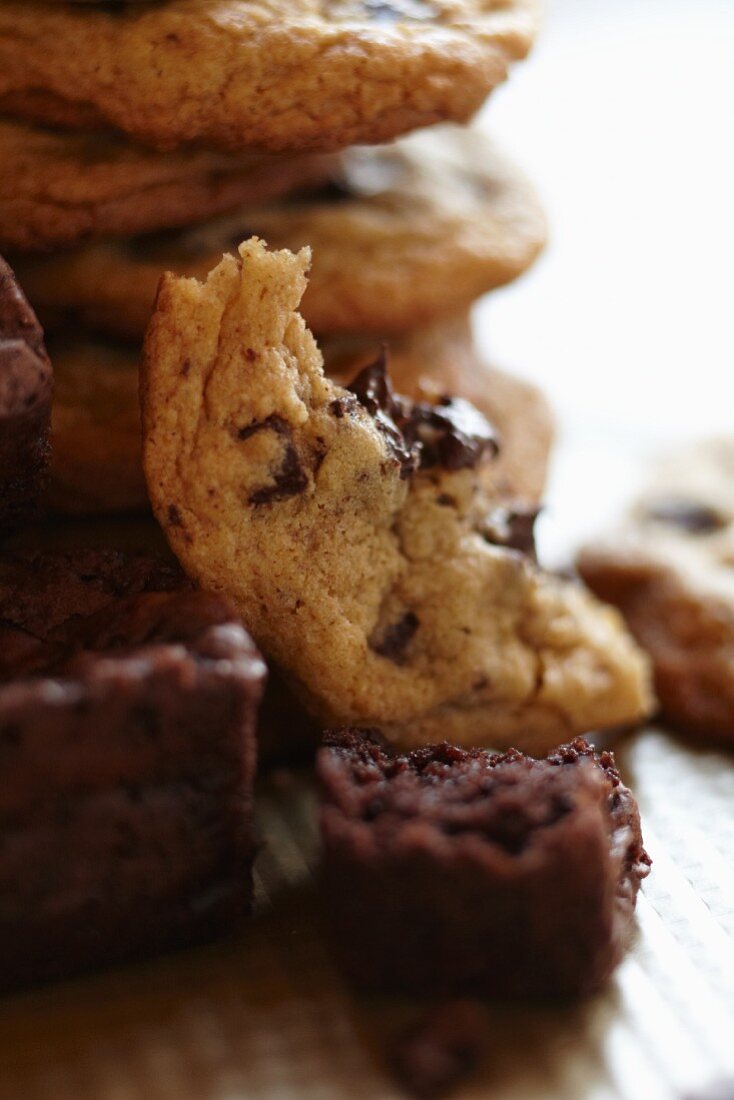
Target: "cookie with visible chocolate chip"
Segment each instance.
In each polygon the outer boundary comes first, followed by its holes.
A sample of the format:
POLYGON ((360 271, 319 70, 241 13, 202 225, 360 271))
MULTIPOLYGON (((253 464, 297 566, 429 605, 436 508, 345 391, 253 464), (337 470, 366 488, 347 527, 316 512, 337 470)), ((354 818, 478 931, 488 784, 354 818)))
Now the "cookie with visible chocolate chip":
POLYGON ((7 263, 0 256, 0 530, 16 524, 32 510, 45 484, 49 460, 49 433, 53 378, 51 366, 44 346, 42 329, 7 263))
POLYGON ((141 233, 183 225, 219 214, 243 203, 260 203, 327 174, 328 158, 312 155, 271 156, 253 153, 227 155, 200 149, 187 149, 166 156, 134 145, 122 137, 101 132, 66 132, 0 119, 0 158, 4 168, 0 182, 0 248, 36 251, 67 246, 106 235, 141 233))
POLYGON ((583 548, 578 560, 579 571, 588 585, 603 598, 619 606, 636 638, 652 656, 657 693, 664 713, 671 723, 697 737, 734 741, 734 489, 734 439, 719 439, 680 451, 663 462, 619 530, 583 548))
MULTIPOLYGON (((49 341, 55 367, 55 395, 52 418, 53 452, 47 500, 54 510, 71 515, 148 510, 149 504, 141 463, 141 440, 138 386, 139 353, 136 347, 117 342, 57 335, 49 341)), ((399 391, 411 396, 435 399, 448 392, 471 398, 497 427, 501 441, 501 451, 491 470, 492 483, 510 500, 538 501, 544 484, 553 432, 553 419, 544 396, 533 386, 504 372, 483 366, 473 346, 468 318, 464 317, 399 337, 390 343, 391 372, 399 391)), ((373 336, 326 340, 324 349, 326 372, 348 382, 380 349, 373 336)))
POLYGON ((126 337, 141 337, 149 319, 159 277, 165 270, 203 279, 225 251, 234 250, 243 238, 256 234, 277 248, 313 247, 314 263, 302 310, 310 327, 320 334, 372 332, 383 338, 452 316, 486 292, 517 277, 533 262, 545 242, 546 222, 533 188, 483 134, 445 127, 412 135, 390 147, 351 150, 336 159, 329 180, 267 205, 248 206, 214 221, 174 232, 103 242, 48 258, 25 258, 19 271, 46 325, 66 319, 126 337))
MULTIPOLYGON (((476 348, 468 315, 463 314, 389 338, 387 342, 391 377, 394 387, 399 393, 419 399, 435 400, 446 394, 463 397, 476 406, 496 428, 500 443, 499 452, 492 464, 491 478, 494 489, 503 496, 530 504, 541 499, 546 480, 555 427, 553 412, 546 397, 538 387, 516 375, 483 362, 476 348)), ((358 370, 374 360, 378 349, 372 335, 317 336, 327 374, 343 385, 348 384, 358 370)))
POLYGON ((105 126, 121 129, 139 141, 169 150, 190 141, 235 151, 253 147, 276 152, 308 149, 333 150, 361 142, 384 142, 420 126, 443 120, 466 121, 507 74, 510 63, 525 56, 533 40, 537 23, 536 0, 331 0, 318 6, 307 0, 168 0, 164 4, 75 6, 67 4, 29 4, 24 0, 7 0, 0 7, 0 107, 4 114, 82 129, 105 126))
POLYGON ((574 584, 541 572, 530 556, 511 546, 513 525, 495 525, 487 516, 498 503, 481 471, 497 452, 495 433, 478 412, 460 400, 416 401, 394 394, 378 364, 344 390, 325 377, 318 347, 297 311, 306 283, 309 253, 269 252, 255 239, 224 259, 204 283, 164 276, 147 340, 142 382, 145 470, 153 508, 185 570, 204 586, 230 595, 267 656, 288 671, 306 705, 321 720, 381 726, 388 737, 405 746, 445 735, 465 744, 520 744, 531 751, 556 743, 570 732, 636 721, 650 706, 647 664, 617 616, 574 584))

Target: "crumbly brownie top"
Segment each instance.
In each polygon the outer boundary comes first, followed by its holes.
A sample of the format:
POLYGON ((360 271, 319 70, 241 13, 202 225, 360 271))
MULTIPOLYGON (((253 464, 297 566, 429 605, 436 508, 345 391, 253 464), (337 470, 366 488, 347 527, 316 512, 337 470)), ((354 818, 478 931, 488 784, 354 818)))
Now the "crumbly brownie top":
POLYGON ((102 654, 122 658, 153 647, 185 646, 189 657, 199 660, 233 656, 259 658, 245 633, 238 625, 224 599, 192 590, 178 568, 151 554, 126 555, 115 551, 83 551, 79 552, 18 555, 0 560, 0 683, 22 677, 85 678, 102 654))
POLYGON ((391 753, 376 731, 343 730, 327 734, 319 760, 319 775, 328 797, 350 821, 369 823, 383 837, 393 836, 421 821, 448 837, 474 833, 514 856, 530 848, 539 832, 556 824, 593 799, 604 800, 611 818, 610 830, 623 826, 629 813, 624 803, 631 797, 621 782, 611 753, 596 754, 587 742, 579 738, 539 761, 513 749, 498 755, 482 749, 464 749, 444 742, 400 754, 391 753))
POLYGON ((0 557, 0 623, 18 628, 40 637, 46 637, 63 624, 76 617, 92 615, 119 598, 147 592, 173 591, 191 586, 179 567, 162 556, 148 553, 126 553, 115 550, 76 550, 67 552, 36 552, 18 553, 0 557))

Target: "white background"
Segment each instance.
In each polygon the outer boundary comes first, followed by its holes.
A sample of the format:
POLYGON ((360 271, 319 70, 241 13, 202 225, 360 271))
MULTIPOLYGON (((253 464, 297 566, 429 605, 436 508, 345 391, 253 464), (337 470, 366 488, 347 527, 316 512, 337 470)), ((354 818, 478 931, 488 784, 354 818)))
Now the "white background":
POLYGON ((477 308, 478 338, 491 360, 542 383, 558 413, 561 436, 550 484, 543 542, 551 554, 605 522, 626 495, 643 459, 659 447, 686 438, 734 430, 734 0, 549 0, 542 34, 533 55, 490 100, 480 121, 533 177, 546 203, 552 240, 544 257, 523 280, 490 296, 477 308))

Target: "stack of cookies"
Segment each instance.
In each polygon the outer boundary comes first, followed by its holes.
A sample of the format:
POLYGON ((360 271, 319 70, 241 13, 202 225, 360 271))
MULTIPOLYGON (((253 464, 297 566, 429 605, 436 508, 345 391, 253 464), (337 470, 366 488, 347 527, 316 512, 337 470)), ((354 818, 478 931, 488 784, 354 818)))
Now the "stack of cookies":
POLYGON ((148 507, 140 460, 137 377, 142 341, 162 271, 204 277, 223 254, 254 234, 276 247, 313 247, 313 265, 303 313, 320 340, 329 374, 348 379, 387 342, 396 386, 405 393, 456 392, 477 402, 506 438, 503 459, 508 489, 537 500, 542 487, 551 433, 549 410, 536 389, 478 363, 467 315, 474 298, 519 276, 538 255, 545 237, 545 221, 532 187, 482 134, 449 125, 400 136, 429 122, 466 119, 532 41, 534 25, 528 1, 425 4, 422 0, 331 3, 318 15, 311 4, 254 4, 246 0, 168 0, 159 4, 0 3, 0 136, 5 168, 0 195, 0 242, 46 331, 56 375, 50 507, 70 514, 127 512, 148 507), (397 137, 392 145, 365 145, 397 137))
POLYGON ((650 708, 649 667, 617 615, 576 584, 541 570, 532 536, 552 432, 547 406, 537 390, 477 360, 468 314, 475 298, 523 273, 544 245, 544 219, 532 188, 481 134, 461 127, 531 44, 535 25, 532 0, 172 0, 98 3, 0 0, 0 140, 5 150, 0 239, 31 305, 6 269, 0 282, 0 453, 7 454, 5 527, 15 526, 42 483, 53 362, 52 454, 47 506, 78 515, 152 510, 178 562, 109 551, 7 553, 1 559, 0 747, 7 751, 0 815, 9 842, 0 851, 0 886, 15 883, 11 904, 0 906, 0 982, 17 983, 202 938, 246 913, 251 899, 252 799, 258 705, 267 661, 286 745, 304 728, 337 727, 320 755, 325 839, 338 941, 352 941, 353 906, 339 904, 356 880, 355 907, 372 925, 373 984, 490 992, 499 956, 488 937, 519 936, 508 958, 523 958, 494 991, 514 996, 585 992, 598 984, 620 956, 646 860, 634 801, 612 766, 581 741, 554 752, 576 734, 636 721, 650 708), (433 946, 399 972, 386 949, 394 921, 418 922, 424 891, 432 924, 415 942, 433 946), (450 953, 477 896, 486 910, 460 966, 450 953), (558 890, 552 946, 534 916, 546 883, 558 890), (587 924, 593 928, 583 966, 565 966, 587 924), (477 747, 509 747, 548 757, 542 766, 513 750, 498 758, 477 747), (395 904, 370 919, 385 877, 395 904))

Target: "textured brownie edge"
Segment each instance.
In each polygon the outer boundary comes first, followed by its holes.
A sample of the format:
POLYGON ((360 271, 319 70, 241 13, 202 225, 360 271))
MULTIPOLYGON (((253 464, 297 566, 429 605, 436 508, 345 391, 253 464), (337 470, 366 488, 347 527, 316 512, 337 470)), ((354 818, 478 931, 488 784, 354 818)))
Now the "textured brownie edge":
MULTIPOLYGON (((322 792, 320 819, 324 853, 324 894, 335 950, 349 976, 361 987, 376 990, 447 995, 475 994, 500 999, 565 999, 589 993, 600 986, 620 960, 631 935, 636 894, 650 864, 642 845, 638 807, 630 791, 621 783, 610 753, 597 757, 580 738, 533 765, 516 750, 500 755, 436 745, 420 751, 484 757, 492 768, 574 769, 565 786, 574 793, 574 803, 561 819, 532 834, 533 842, 515 856, 468 829, 452 834, 420 814, 384 826, 378 837, 374 822, 355 819, 352 791, 355 746, 366 742, 357 730, 329 736, 317 759, 317 770, 322 792)), ((379 745, 377 751, 402 761, 415 754, 393 755, 379 745)))

